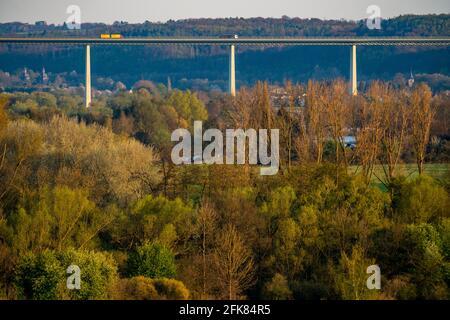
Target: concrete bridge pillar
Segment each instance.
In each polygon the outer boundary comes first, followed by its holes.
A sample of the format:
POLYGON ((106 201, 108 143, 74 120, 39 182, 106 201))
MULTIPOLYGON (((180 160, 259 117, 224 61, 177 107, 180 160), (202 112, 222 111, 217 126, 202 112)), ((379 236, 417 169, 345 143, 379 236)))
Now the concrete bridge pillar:
POLYGON ((356 49, 356 45, 352 45, 351 49, 350 68, 350 94, 354 96, 358 95, 357 82, 357 66, 356 49))
POLYGON ((229 66, 229 92, 233 97, 236 96, 236 91, 235 72, 235 45, 231 45, 230 47, 229 66))
POLYGON ((85 93, 85 104, 86 108, 89 108, 91 103, 91 75, 90 56, 90 47, 88 44, 86 47, 86 64, 85 93))

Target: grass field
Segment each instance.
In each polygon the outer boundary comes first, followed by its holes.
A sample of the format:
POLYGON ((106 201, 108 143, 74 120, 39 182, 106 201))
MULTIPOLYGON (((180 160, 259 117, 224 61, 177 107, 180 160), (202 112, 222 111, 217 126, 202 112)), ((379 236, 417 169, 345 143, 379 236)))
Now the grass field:
MULTIPOLYGON (((450 173, 450 164, 425 164, 425 174, 426 174, 438 180, 443 178, 450 173)), ((410 179, 418 176, 418 170, 416 164, 402 164, 398 166, 397 173, 398 175, 402 175, 410 179)), ((385 177, 383 169, 381 165, 376 165, 372 179, 373 184, 378 186, 382 189, 385 189, 383 184, 377 178, 384 179, 385 177)), ((349 172, 356 172, 361 170, 361 167, 351 166, 349 172)))

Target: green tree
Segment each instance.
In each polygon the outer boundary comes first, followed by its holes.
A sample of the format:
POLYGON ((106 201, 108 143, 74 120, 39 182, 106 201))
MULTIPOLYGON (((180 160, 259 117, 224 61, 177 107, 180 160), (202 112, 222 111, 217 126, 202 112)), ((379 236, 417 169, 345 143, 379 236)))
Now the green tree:
POLYGON ((70 116, 71 115, 77 112, 80 107, 81 107, 83 102, 81 98, 82 97, 66 95, 61 95, 60 97, 59 95, 57 102, 58 108, 62 110, 70 116))
POLYGON ((57 299, 58 297, 62 279, 65 277, 64 270, 61 266, 54 252, 50 251, 45 251, 39 254, 28 254, 23 257, 16 267, 16 274, 15 283, 19 298, 23 299, 44 300, 57 299))
POLYGON ((61 252, 46 250, 40 253, 28 253, 17 263, 15 283, 19 298, 40 300, 57 299, 100 299, 108 297, 108 287, 114 283, 116 276, 116 265, 113 259, 107 254, 98 252, 69 249, 61 252), (80 290, 67 290, 67 277, 66 270, 71 265, 76 265, 80 268, 81 274, 80 290))
POLYGON ((406 228, 402 242, 402 247, 406 250, 406 254, 405 268, 411 276, 411 280, 415 285, 417 289, 418 298, 427 299, 446 299, 448 288, 444 281, 448 267, 448 262, 445 258, 442 251, 442 240, 438 232, 434 226, 426 223, 422 223, 417 225, 410 225, 406 228))
MULTIPOLYGON (((71 265, 76 265, 80 268, 81 274, 81 284, 79 290, 63 290, 61 294, 63 299, 81 300, 102 299, 109 298, 109 289, 117 280, 117 266, 115 261, 109 253, 105 252, 100 252, 69 249, 58 254, 58 258, 63 268, 66 268, 71 265)), ((64 281, 68 276, 66 273, 64 281)))
POLYGON ((148 241, 157 240, 168 247, 181 252, 185 250, 183 247, 186 243, 194 231, 194 222, 195 212, 192 206, 184 203, 181 199, 177 198, 173 200, 168 199, 161 195, 157 196, 148 195, 134 203, 130 209, 128 214, 117 221, 111 229, 111 233, 114 241, 121 247, 129 247, 132 243, 143 244, 148 241))
POLYGON ((45 92, 32 92, 31 96, 36 102, 39 106, 40 107, 56 108, 57 104, 57 100, 56 98, 53 94, 45 92))
POLYGON ((330 271, 334 273, 335 285, 336 290, 341 298, 345 300, 365 300, 377 298, 378 293, 374 290, 369 290, 366 285, 366 281, 369 276, 366 272, 366 268, 374 264, 373 260, 366 258, 362 248, 359 246, 354 246, 350 256, 343 252, 336 270, 330 271))
POLYGON ((184 92, 176 90, 167 98, 167 104, 174 107, 177 113, 180 117, 179 124, 185 123, 189 128, 193 128, 193 122, 197 120, 199 121, 203 121, 207 120, 208 116, 207 110, 201 101, 197 98, 195 94, 189 91, 184 92))
POLYGON ((130 254, 127 264, 127 268, 129 276, 137 276, 142 275, 151 278, 173 278, 176 274, 176 268, 174 256, 170 249, 169 249, 163 245, 156 242, 148 243, 136 248, 134 252, 130 254))
POLYGON ((8 217, 8 221, 14 236, 11 245, 19 254, 29 250, 36 252, 45 249, 54 249, 61 250, 71 247, 81 248, 95 245, 96 235, 115 219, 116 211, 113 207, 100 210, 87 197, 87 192, 80 190, 72 190, 63 186, 52 189, 47 188, 35 193, 27 193, 19 205, 19 209, 8 217))
POLYGON ((400 193, 398 197, 398 213, 401 220, 407 223, 415 223, 428 222, 441 217, 448 216, 449 208, 449 196, 445 189, 439 185, 430 177, 423 175, 403 184, 400 189, 400 193))

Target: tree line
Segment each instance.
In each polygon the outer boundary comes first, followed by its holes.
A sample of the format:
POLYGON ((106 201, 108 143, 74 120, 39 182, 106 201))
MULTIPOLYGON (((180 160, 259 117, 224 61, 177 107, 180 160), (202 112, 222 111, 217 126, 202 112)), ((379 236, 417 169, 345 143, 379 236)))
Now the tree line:
POLYGON ((132 92, 122 91, 111 97, 98 97, 89 110, 83 109, 82 98, 61 93, 2 94, 0 118, 0 296, 7 299, 366 299, 449 299, 450 233, 449 207, 450 175, 448 168, 448 96, 433 95, 428 87, 420 84, 411 90, 398 89, 381 82, 375 82, 357 97, 350 96, 345 82, 338 80, 331 82, 310 82, 306 85, 285 83, 283 105, 274 107, 268 85, 264 83, 240 90, 236 98, 218 93, 195 93, 145 86, 132 92), (278 176, 262 177, 255 166, 225 165, 175 166, 170 161, 170 133, 177 128, 192 129, 194 119, 203 121, 205 128, 279 129, 281 167, 278 176), (378 263, 382 273, 382 290, 369 290, 366 286, 366 267, 378 263), (81 290, 67 290, 65 269, 71 264, 77 264, 82 270, 81 290), (439 162, 448 169, 438 176, 429 177, 427 169, 439 162), (414 163, 418 174, 410 177, 401 168, 406 163, 414 163), (347 144, 347 136, 354 136, 356 143, 347 144))

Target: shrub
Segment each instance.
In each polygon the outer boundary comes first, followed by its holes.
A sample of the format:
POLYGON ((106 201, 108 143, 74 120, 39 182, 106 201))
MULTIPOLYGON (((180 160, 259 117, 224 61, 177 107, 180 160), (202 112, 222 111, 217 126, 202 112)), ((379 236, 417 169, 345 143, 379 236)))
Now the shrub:
POLYGON ((157 300, 158 294, 156 290, 152 279, 142 276, 138 276, 130 279, 120 279, 117 283, 111 295, 114 299, 121 300, 157 300))
POLYGON ((157 289, 160 299, 169 300, 187 300, 189 297, 189 292, 182 282, 172 279, 168 279, 162 278, 164 279, 155 279, 154 282, 155 288, 157 289))
POLYGON ((189 292, 183 283, 177 280, 171 279, 152 279, 142 276, 138 276, 130 279, 120 279, 114 289, 112 296, 114 299, 129 300, 185 300, 189 298, 189 292))
POLYGON ((292 292, 289 287, 287 279, 282 274, 277 273, 264 287, 263 295, 265 299, 274 300, 286 300, 292 298, 292 292))

